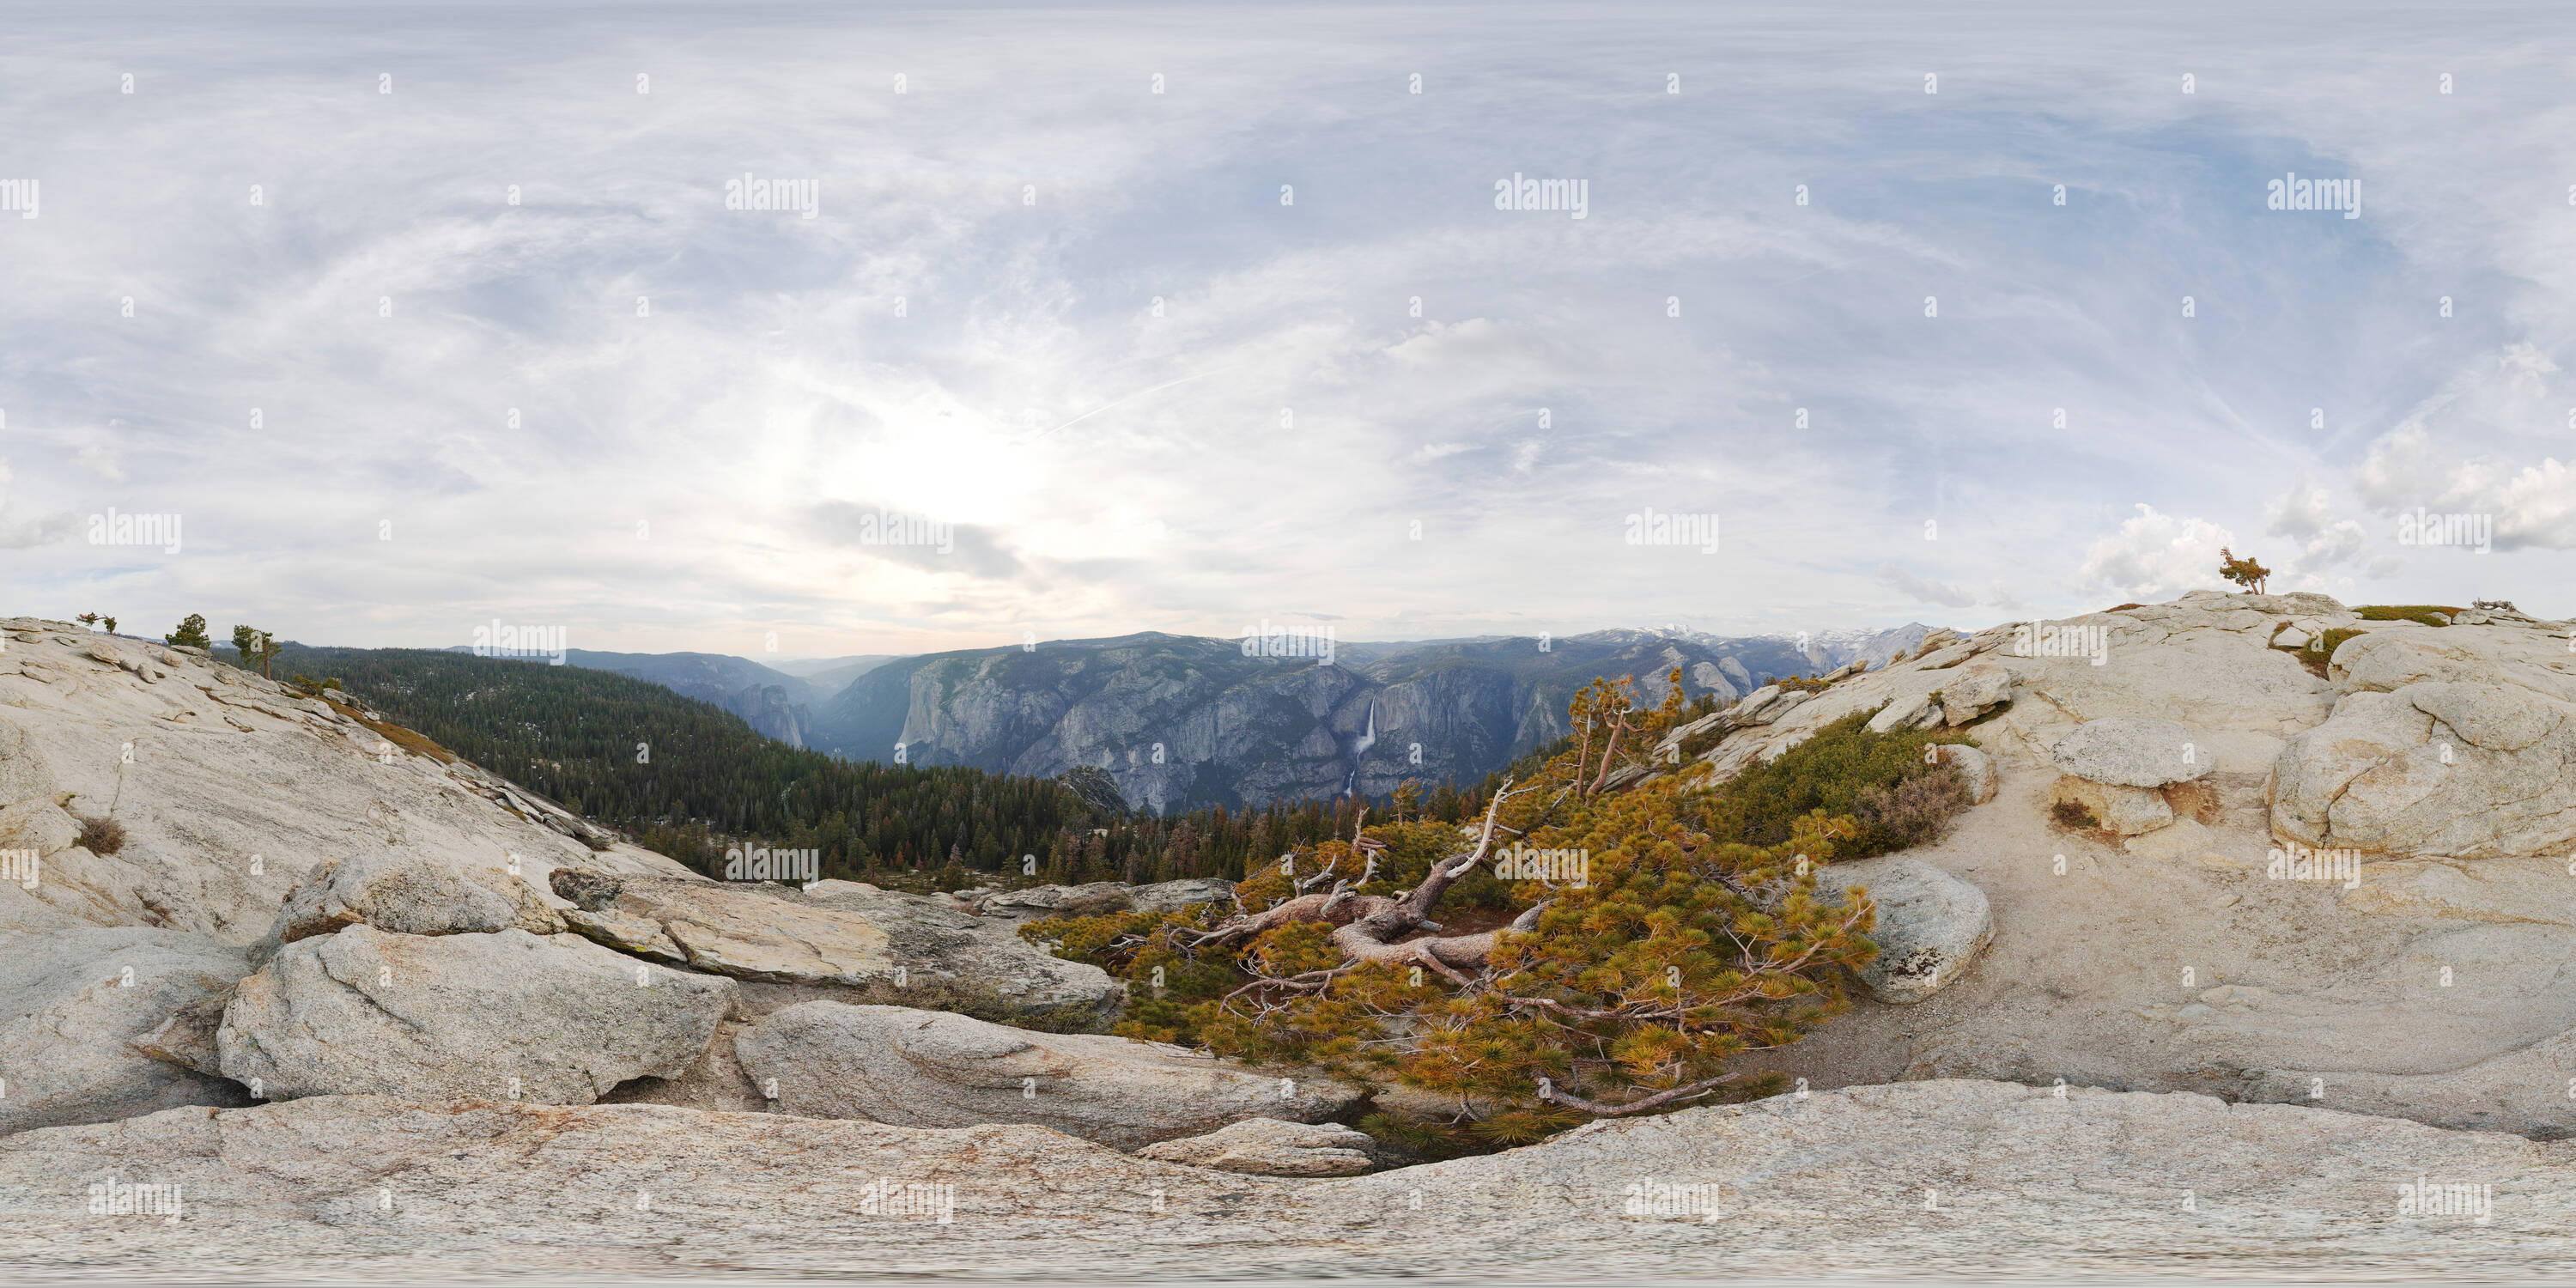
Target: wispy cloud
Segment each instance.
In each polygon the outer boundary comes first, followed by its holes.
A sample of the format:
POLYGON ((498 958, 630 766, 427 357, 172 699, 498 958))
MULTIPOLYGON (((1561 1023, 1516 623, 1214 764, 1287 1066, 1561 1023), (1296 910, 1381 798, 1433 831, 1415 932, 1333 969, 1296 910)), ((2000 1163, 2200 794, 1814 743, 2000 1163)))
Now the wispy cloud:
POLYGON ((1526 13, 1286 6, 1243 12, 840 13, 828 19, 561 10, 353 11, 240 23, 190 9, 29 18, 0 52, 0 105, 16 128, 4 170, 44 179, 42 217, 0 219, 0 408, 21 478, 0 522, 23 612, 118 605, 138 623, 202 612, 321 642, 443 644, 490 615, 565 623, 605 647, 857 653, 1158 629, 1228 635, 1241 620, 1329 612, 1354 639, 1681 621, 1740 632, 1894 624, 1938 606, 1960 625, 2214 584, 2216 545, 2261 531, 2267 563, 2400 599, 2437 598, 2438 568, 2395 559, 2390 515, 2418 504, 2496 513, 2495 592, 2544 605, 2569 589, 2549 554, 2576 545, 2565 431, 2576 272, 2566 223, 2503 197, 2576 166, 2576 122, 2546 55, 2576 44, 2542 14, 2404 18, 2326 7, 2071 15, 2049 27, 1921 13, 1769 15, 1676 6, 1604 13, 1578 30, 1526 13), (1620 517, 1644 509, 1723 516, 1724 546, 1691 564, 1618 556, 1620 517), (106 507, 186 513, 187 553, 144 563, 64 538, 106 507), (2360 179, 2370 197, 2357 221, 2266 211, 2262 184, 2286 171, 2360 179), (1585 179, 1587 215, 1495 209, 1493 183, 1515 173, 1585 179), (952 553, 854 541, 843 520, 879 508, 953 525, 952 553), (724 183, 745 174, 815 183, 815 212, 727 210, 724 183), (105 66, 139 68, 135 93, 100 107, 105 66))

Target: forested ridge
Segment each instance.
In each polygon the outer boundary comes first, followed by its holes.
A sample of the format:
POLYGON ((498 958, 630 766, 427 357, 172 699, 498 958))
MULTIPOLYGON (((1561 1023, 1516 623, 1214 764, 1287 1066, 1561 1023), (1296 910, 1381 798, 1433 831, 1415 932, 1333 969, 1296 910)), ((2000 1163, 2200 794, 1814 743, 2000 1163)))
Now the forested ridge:
MULTIPOLYGON (((1248 862, 1272 862, 1281 852, 1348 831, 1359 803, 1346 798, 1241 811, 1212 808, 1161 818, 1134 815, 1103 800, 1100 782, 1080 793, 1062 779, 1020 777, 975 769, 852 762, 770 740, 725 711, 645 681, 614 673, 434 650, 287 647, 274 662, 275 675, 335 679, 370 707, 461 755, 592 820, 633 833, 638 843, 719 875, 727 848, 738 844, 818 850, 824 876, 853 879, 915 873, 946 889, 1007 877, 1049 881, 1166 880, 1190 876, 1241 877, 1248 862)), ((1412 812, 1453 820, 1482 808, 1488 786, 1461 791, 1443 785, 1408 806, 1412 812)))

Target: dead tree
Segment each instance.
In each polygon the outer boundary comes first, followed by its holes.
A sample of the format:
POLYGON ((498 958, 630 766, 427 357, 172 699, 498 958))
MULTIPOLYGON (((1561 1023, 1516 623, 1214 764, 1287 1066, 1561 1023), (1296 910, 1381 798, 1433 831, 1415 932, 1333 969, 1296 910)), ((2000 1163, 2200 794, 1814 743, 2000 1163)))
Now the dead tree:
MULTIPOLYGON (((1339 967, 1286 980, 1256 980, 1256 985, 1287 984, 1320 988, 1328 979, 1363 963, 1421 964, 1457 982, 1466 982, 1464 971, 1483 969, 1498 932, 1407 939, 1418 931, 1443 929, 1430 915, 1448 888, 1486 859, 1492 849, 1500 809, 1514 793, 1508 778, 1488 807, 1477 844, 1465 854, 1435 861, 1426 875, 1412 890, 1397 896, 1354 894, 1350 879, 1339 880, 1330 892, 1300 894, 1259 913, 1239 914, 1188 941, 1189 948, 1242 944, 1273 928, 1297 922, 1319 922, 1335 926, 1331 941, 1346 959, 1339 967)), ((1353 848, 1366 856, 1367 868, 1359 882, 1367 882, 1383 843, 1355 836, 1353 848)), ((1535 926, 1544 904, 1522 913, 1508 928, 1525 931, 1535 926)), ((1315 884, 1335 870, 1330 866, 1298 886, 1315 884)))

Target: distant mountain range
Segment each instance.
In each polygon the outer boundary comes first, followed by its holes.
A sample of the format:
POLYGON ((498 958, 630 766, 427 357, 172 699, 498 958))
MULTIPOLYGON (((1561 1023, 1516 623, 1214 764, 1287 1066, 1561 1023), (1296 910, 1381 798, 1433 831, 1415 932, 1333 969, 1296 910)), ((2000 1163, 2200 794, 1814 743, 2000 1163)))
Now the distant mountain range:
POLYGON ((785 660, 769 664, 770 669, 804 679, 824 697, 836 694, 859 676, 879 665, 896 659, 901 655, 854 655, 834 658, 785 660))
POLYGON ((1216 803, 1237 807, 1351 791, 1381 795, 1408 778, 1469 783, 1568 731, 1564 709, 1574 691, 1598 676, 1633 675, 1658 698, 1668 673, 1679 667, 1686 697, 1712 692, 1727 702, 1778 676, 1817 672, 1862 655, 1878 660, 1919 644, 1927 627, 1915 624, 1893 631, 1831 639, 1723 638, 1688 632, 1612 630, 1553 640, 1519 637, 1335 645, 1332 660, 1247 656, 1239 641, 1155 634, 924 655, 885 663, 859 677, 806 721, 808 744, 850 758, 964 765, 1025 775, 1053 776, 1079 764, 1106 768, 1131 806, 1161 812, 1216 803))
POLYGON ((1598 676, 1634 675, 1658 699, 1668 674, 1679 667, 1686 698, 1709 692, 1728 702, 1776 677, 1823 671, 1863 657, 1874 667, 1919 645, 1929 627, 1916 623, 1888 631, 1826 633, 1807 638, 1717 636, 1702 632, 1613 629, 1559 639, 1507 637, 1332 645, 1332 658, 1248 656, 1240 641, 1155 633, 900 657, 874 655, 761 663, 723 654, 566 651, 568 664, 640 678, 729 711, 771 739, 856 760, 963 766, 1049 778, 1078 765, 1105 767, 1130 806, 1158 813, 1215 804, 1237 808, 1341 793, 1384 794, 1405 780, 1472 782, 1567 732, 1565 708, 1574 691, 1598 676))
MULTIPOLYGON (((782 661, 771 667, 736 656, 688 652, 652 654, 567 649, 564 660, 569 665, 621 674, 651 682, 717 707, 739 717, 759 733, 792 746, 808 748, 811 713, 868 670, 897 658, 890 654, 782 661)), ((472 646, 457 645, 447 651, 472 651, 472 646)))

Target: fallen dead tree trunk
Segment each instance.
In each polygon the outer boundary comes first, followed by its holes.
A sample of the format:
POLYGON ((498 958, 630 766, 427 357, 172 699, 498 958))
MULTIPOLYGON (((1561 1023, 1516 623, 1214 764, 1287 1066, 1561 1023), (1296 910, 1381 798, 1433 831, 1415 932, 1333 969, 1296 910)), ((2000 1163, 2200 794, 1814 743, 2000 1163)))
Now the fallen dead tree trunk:
MULTIPOLYGON (((1463 983, 1462 972, 1484 968, 1498 932, 1407 938, 1419 931, 1443 929, 1429 916, 1449 887, 1484 861, 1491 852, 1500 809, 1514 793, 1508 779, 1489 804, 1476 846, 1464 855, 1435 862, 1422 881, 1402 896, 1352 894, 1350 879, 1340 879, 1332 891, 1299 895, 1258 913, 1239 914, 1190 940, 1190 948, 1241 945, 1276 927, 1298 922, 1322 922, 1336 927, 1331 941, 1347 960, 1331 971, 1313 972, 1316 987, 1349 968, 1364 963, 1421 964, 1463 983)), ((1509 929, 1533 929, 1545 903, 1521 913, 1509 929)), ((1367 845, 1354 830, 1354 851, 1367 845)), ((1260 980, 1254 986, 1292 981, 1260 980)))

